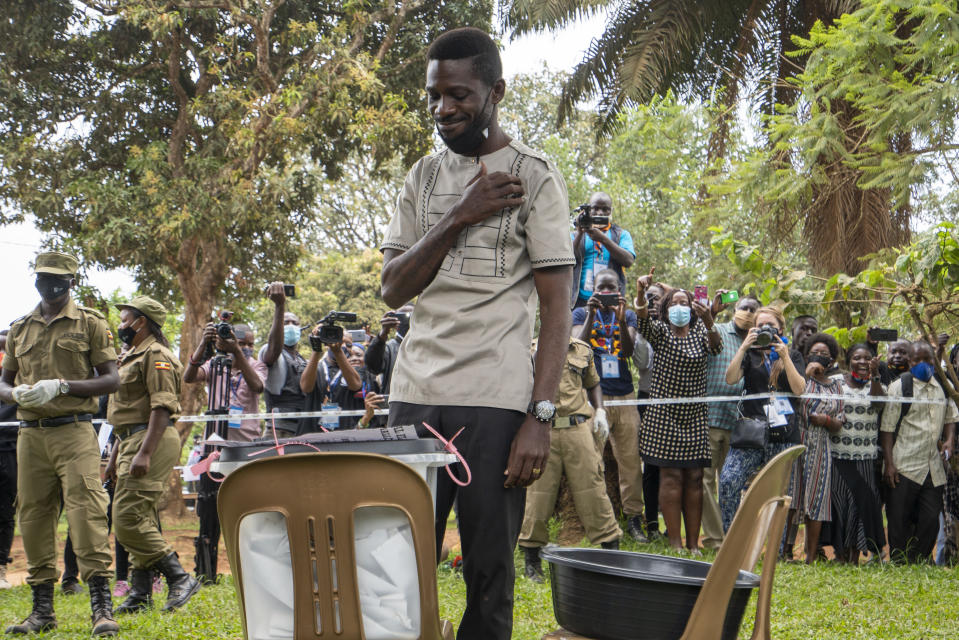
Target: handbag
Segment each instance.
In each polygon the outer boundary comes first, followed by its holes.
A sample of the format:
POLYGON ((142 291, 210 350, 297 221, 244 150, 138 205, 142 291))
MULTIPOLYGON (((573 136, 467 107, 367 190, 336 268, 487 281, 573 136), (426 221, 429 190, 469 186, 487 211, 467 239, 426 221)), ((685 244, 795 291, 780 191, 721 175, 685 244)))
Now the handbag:
POLYGON ((768 443, 769 433, 769 426, 767 417, 746 417, 741 413, 741 399, 737 405, 738 418, 730 436, 730 447, 742 449, 764 449, 768 443))

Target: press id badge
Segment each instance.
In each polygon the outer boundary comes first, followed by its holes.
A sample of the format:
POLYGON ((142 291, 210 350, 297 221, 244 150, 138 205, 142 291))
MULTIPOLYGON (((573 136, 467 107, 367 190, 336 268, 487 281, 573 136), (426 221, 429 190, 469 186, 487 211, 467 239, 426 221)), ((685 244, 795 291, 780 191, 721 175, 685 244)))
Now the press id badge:
POLYGON ((778 413, 784 416, 790 415, 794 413, 793 407, 787 398, 781 397, 774 397, 772 400, 775 404, 778 413))
POLYGON ((779 427, 784 427, 788 425, 788 422, 785 415, 779 413, 778 409, 775 403, 771 402, 765 406, 765 411, 769 425, 769 426, 774 428, 779 427))
POLYGON ((603 379, 620 378, 620 366, 619 359, 617 356, 610 354, 601 354, 601 376, 603 379))
POLYGON ((242 420, 240 418, 234 417, 243 414, 244 412, 243 408, 238 406, 233 405, 229 407, 228 414, 229 412, 228 427, 233 429, 237 429, 241 428, 242 424, 242 420))
MULTIPOLYGON (((339 426, 339 419, 338 415, 329 413, 324 413, 321 417, 321 425, 328 430, 336 430, 339 426)), ((334 412, 339 410, 340 406, 334 402, 329 404, 323 404, 321 407, 321 411, 326 412, 334 412)))

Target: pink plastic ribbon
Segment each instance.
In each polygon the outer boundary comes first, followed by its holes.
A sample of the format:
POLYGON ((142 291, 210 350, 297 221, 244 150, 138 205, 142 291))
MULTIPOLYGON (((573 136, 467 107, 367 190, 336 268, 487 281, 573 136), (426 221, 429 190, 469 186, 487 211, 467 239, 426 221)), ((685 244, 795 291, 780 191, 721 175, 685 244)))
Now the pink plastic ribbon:
POLYGON ((428 424, 423 422, 423 426, 438 439, 442 442, 446 451, 454 455, 466 471, 467 478, 465 482, 458 479, 451 470, 449 464, 445 465, 446 471, 453 482, 459 486, 464 487, 471 483, 471 470, 468 464, 453 442, 465 429, 463 426, 451 439, 447 440, 428 424))

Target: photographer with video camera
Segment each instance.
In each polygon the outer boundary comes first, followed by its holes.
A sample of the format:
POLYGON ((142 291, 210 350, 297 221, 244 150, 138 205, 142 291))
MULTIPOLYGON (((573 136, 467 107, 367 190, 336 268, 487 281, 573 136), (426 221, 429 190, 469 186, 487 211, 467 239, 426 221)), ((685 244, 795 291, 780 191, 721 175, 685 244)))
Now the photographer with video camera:
POLYGON ((413 305, 407 304, 394 311, 387 312, 381 320, 381 329, 378 335, 374 336, 367 349, 364 358, 365 367, 374 375, 382 375, 381 386, 383 393, 389 393, 392 372, 402 341, 409 331, 411 315, 413 311, 413 305), (390 332, 395 330, 394 338, 389 338, 390 332))
MULTIPOLYGON (((210 376, 210 354, 212 350, 232 357, 232 371, 229 383, 229 398, 215 398, 216 406, 228 405, 229 414, 258 413, 260 395, 263 391, 267 375, 267 366, 254 357, 254 334, 251 328, 244 324, 230 325, 225 322, 207 324, 196 349, 188 361, 183 374, 184 383, 207 382, 210 376)), ((262 431, 260 421, 256 419, 237 420, 230 417, 228 424, 228 440, 251 441, 259 437, 262 431)))
POLYGON ((612 223, 612 201, 610 196, 603 192, 595 192, 588 203, 575 209, 579 214, 575 220, 576 230, 572 235, 575 262, 571 295, 571 308, 585 307, 595 289, 595 280, 599 273, 608 268, 616 272, 620 292, 626 292, 625 270, 631 266, 636 258, 631 233, 612 223))
MULTIPOLYGON (((321 320, 310 334, 309 340, 313 353, 300 379, 301 391, 307 395, 307 410, 314 410, 322 388, 336 409, 348 411, 367 409, 366 402, 367 395, 378 391, 375 381, 363 364, 364 351, 362 346, 351 342, 337 322, 356 322, 356 313, 333 311, 321 320), (336 372, 331 375, 327 385, 325 372, 328 368, 320 366, 324 350, 335 364, 336 372)), ((339 429, 354 429, 360 420, 359 416, 339 416, 339 429)))

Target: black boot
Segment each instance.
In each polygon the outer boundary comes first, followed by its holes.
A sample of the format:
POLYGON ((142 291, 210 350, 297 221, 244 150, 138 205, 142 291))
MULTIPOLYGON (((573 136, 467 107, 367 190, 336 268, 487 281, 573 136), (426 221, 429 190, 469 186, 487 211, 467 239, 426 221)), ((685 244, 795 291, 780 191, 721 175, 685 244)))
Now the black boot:
POLYGON ((608 550, 619 550, 620 546, 618 539, 610 541, 601 543, 601 548, 608 550))
POLYGON ((540 547, 523 547, 525 556, 525 576, 533 582, 540 583, 544 583, 544 576, 539 555, 540 547))
POLYGON ((628 518, 627 525, 627 532, 638 544, 646 544, 651 541, 644 531, 643 520, 642 516, 632 516, 628 518))
POLYGON ((189 600, 200 588, 200 583, 183 569, 175 552, 172 552, 155 564, 152 568, 165 576, 168 586, 168 597, 162 611, 171 611, 185 605, 189 600))
POLYGON ((119 626, 113 618, 112 603, 109 580, 106 576, 96 576, 87 580, 90 594, 92 630, 92 636, 115 636, 119 630, 119 626))
POLYGON ((31 585, 33 600, 33 608, 31 614, 20 624, 7 627, 5 634, 26 634, 45 631, 56 628, 57 623, 53 608, 53 600, 54 582, 31 585))
POLYGON ((153 575, 151 571, 147 569, 132 569, 130 576, 130 590, 126 599, 116 608, 116 613, 121 614, 138 612, 152 607, 152 595, 153 575))
POLYGON ((88 584, 90 594, 92 630, 93 636, 115 636, 120 628, 113 618, 112 603, 109 580, 106 576, 96 576, 89 579, 88 584))

